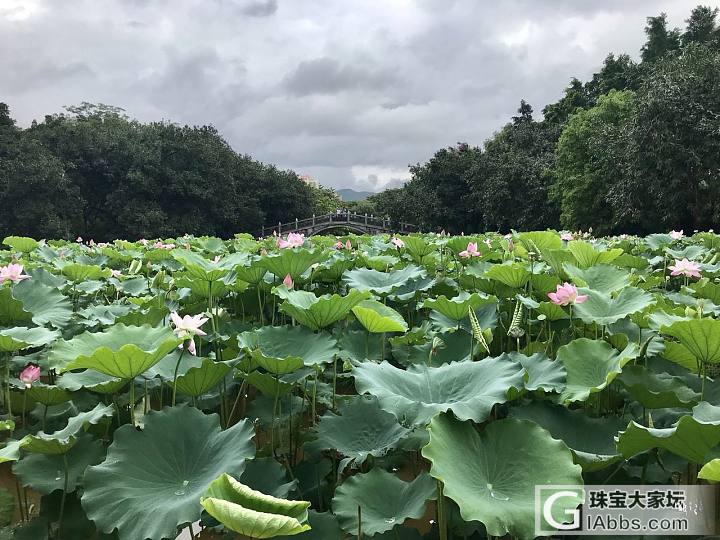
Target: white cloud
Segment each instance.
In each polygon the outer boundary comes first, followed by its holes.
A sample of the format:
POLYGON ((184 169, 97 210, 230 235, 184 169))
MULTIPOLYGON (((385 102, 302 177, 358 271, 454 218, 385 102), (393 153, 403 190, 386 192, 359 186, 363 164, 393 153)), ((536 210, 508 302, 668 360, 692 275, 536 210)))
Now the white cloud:
POLYGON ((325 185, 366 189, 397 185, 408 177, 407 165, 427 160, 437 149, 462 141, 479 144, 509 120, 523 97, 538 111, 547 103, 557 99, 572 76, 589 79, 609 52, 637 54, 644 41, 645 17, 666 11, 672 25, 681 25, 698 0, 653 0, 589 2, 573 0, 511 0, 490 3, 471 0, 306 0, 0 0, 0 100, 6 101, 21 125, 82 101, 113 103, 142 121, 166 119, 182 123, 213 123, 239 152, 314 176, 325 185))

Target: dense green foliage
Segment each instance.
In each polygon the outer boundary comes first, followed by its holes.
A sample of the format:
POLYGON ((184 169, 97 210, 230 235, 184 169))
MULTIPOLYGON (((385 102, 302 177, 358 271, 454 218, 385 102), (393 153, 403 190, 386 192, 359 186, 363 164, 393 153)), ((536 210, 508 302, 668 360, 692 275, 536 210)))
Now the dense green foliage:
POLYGON ((718 9, 700 6, 693 10, 683 31, 668 28, 665 14, 648 18, 641 62, 636 64, 628 55, 608 55, 601 70, 585 83, 573 78, 560 100, 543 108, 543 120, 534 120, 531 107, 523 100, 516 116, 479 148, 463 144, 438 151, 427 163, 411 167, 412 179, 403 187, 371 197, 365 207, 390 216, 396 221, 413 221, 427 229, 453 232, 544 228, 550 226, 598 231, 649 233, 659 228, 692 230, 713 228, 720 218, 717 202, 720 189, 720 29, 716 22, 718 9))
POLYGON ((259 231, 263 225, 329 211, 341 203, 331 190, 312 188, 298 179, 295 173, 259 163, 233 151, 214 128, 181 126, 162 122, 145 124, 130 120, 116 108, 88 104, 68 108, 68 114, 52 115, 26 129, 16 128, 6 105, 0 103, 0 203, 5 209, 0 217, 0 230, 6 233, 71 239, 80 236, 101 241, 124 237, 134 238, 175 236, 182 233, 207 234, 230 237, 237 231, 259 231))
MULTIPOLYGON (((501 235, 493 233, 470 237, 431 234, 404 236, 292 237, 292 248, 272 237, 256 240, 245 234, 231 240, 187 235, 156 242, 85 243, 13 237, 4 239, 0 257, 0 454, 9 477, 0 492, 0 537, 21 540, 159 540, 175 538, 180 530, 209 539, 293 537, 317 540, 357 539, 534 538, 534 492, 536 485, 631 484, 694 484, 720 481, 720 294, 719 235, 710 233, 563 239, 556 230, 501 235)), ((555 509, 562 520, 580 501, 566 498, 555 509)), ((611 119, 624 94, 601 100, 611 119)))

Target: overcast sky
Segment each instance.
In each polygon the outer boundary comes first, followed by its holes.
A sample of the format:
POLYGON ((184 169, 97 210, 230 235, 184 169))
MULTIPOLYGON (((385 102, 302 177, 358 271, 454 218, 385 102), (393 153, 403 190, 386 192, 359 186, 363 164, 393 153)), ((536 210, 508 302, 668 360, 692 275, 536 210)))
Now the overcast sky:
MULTIPOLYGON (((378 190, 408 179, 407 165, 426 161, 439 148, 463 141, 479 145, 511 117, 523 97, 539 112, 546 103, 557 100, 571 77, 587 78, 597 71, 608 52, 637 54, 644 41, 645 18, 665 10, 672 25, 681 25, 698 0, 115 0, 0 0, 0 101, 6 101, 21 126, 84 100, 122 106, 129 116, 145 121, 165 119, 178 123, 214 124, 238 152, 315 177, 326 186, 378 190)), ((718 5, 718 0, 705 0, 704 4, 718 5)))

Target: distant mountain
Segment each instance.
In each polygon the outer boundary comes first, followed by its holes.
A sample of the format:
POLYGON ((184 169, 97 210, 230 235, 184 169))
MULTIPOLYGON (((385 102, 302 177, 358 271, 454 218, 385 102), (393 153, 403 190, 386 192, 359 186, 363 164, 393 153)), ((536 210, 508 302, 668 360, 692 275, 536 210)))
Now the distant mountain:
POLYGON ((353 201, 357 201, 365 199, 370 196, 375 194, 374 192, 364 191, 358 191, 351 189, 337 189, 336 191, 342 200, 350 202, 353 201))

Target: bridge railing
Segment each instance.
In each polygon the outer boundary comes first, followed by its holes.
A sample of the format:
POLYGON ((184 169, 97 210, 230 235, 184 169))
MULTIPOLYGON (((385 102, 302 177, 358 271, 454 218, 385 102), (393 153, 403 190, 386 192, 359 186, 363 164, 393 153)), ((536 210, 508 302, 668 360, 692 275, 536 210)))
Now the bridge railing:
POLYGON ((272 226, 263 226, 260 236, 263 237, 267 234, 272 234, 273 231, 279 235, 305 230, 313 230, 320 226, 331 225, 337 224, 340 228, 343 224, 364 227, 369 230, 374 229, 379 229, 389 232, 393 230, 406 233, 419 231, 418 227, 414 225, 406 223, 394 223, 388 217, 384 218, 366 214, 359 214, 352 212, 339 212, 317 216, 313 215, 311 218, 299 219, 285 223, 280 222, 276 225, 272 226))

